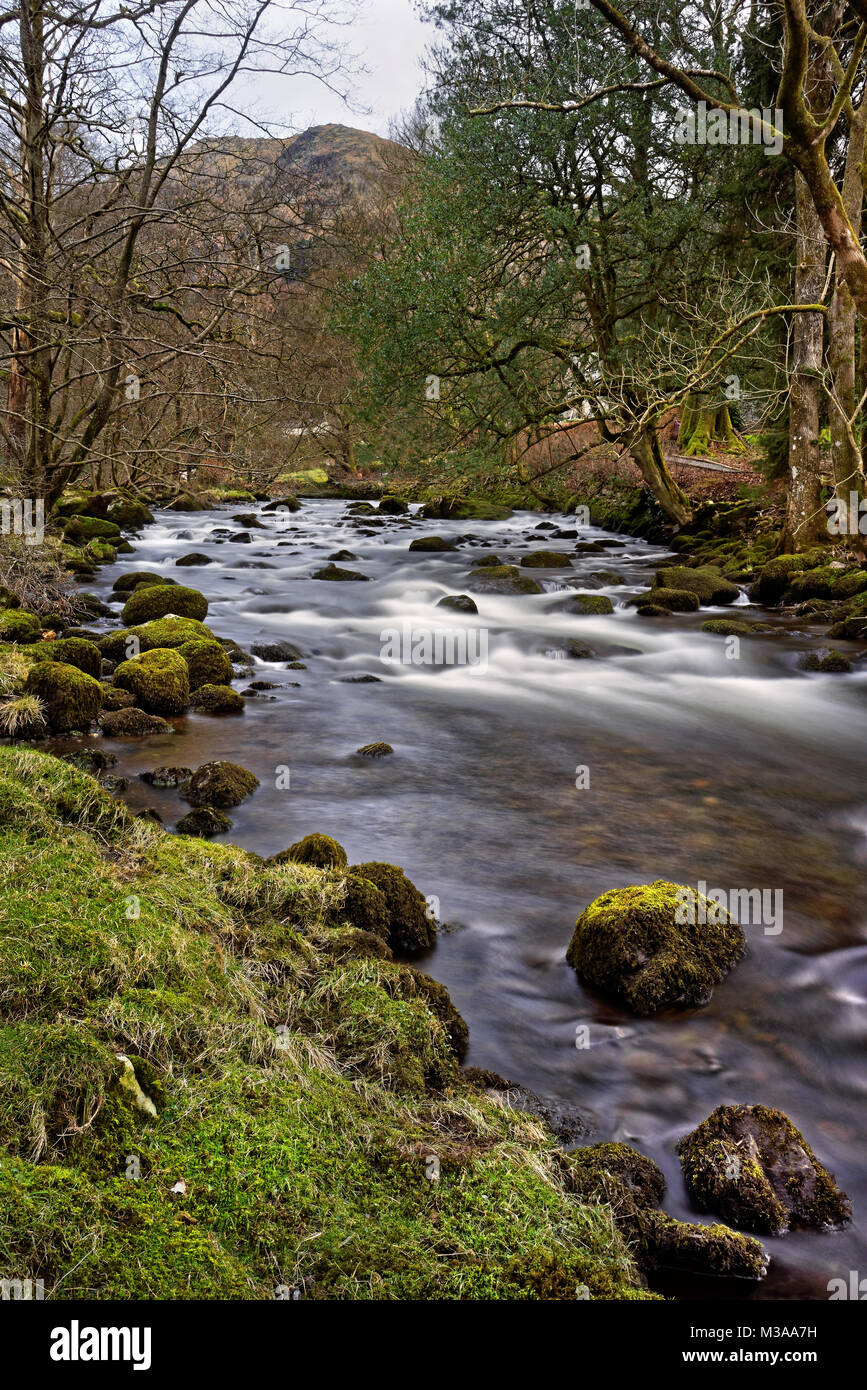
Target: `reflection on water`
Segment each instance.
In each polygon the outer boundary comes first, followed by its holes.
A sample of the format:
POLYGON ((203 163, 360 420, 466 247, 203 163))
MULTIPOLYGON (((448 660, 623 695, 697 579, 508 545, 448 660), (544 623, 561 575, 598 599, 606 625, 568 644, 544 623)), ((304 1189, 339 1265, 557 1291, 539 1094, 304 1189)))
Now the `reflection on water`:
MULTIPOLYGON (((164 570, 193 549, 220 563, 173 571, 210 598, 209 625, 244 645, 284 637, 302 649, 307 670, 258 661, 255 676, 278 683, 265 700, 250 699, 243 719, 178 719, 176 735, 113 747, 127 776, 163 762, 191 765, 226 756, 254 770, 263 785, 233 816, 232 840, 268 856, 314 829, 338 837, 353 861, 379 859, 400 863, 425 894, 437 894, 448 930, 422 966, 447 984, 471 1028, 471 1062, 587 1108, 601 1137, 626 1139, 651 1155, 668 1175, 667 1210, 688 1216, 674 1142, 721 1102, 762 1102, 785 1109, 854 1199, 856 1220, 846 1232, 772 1238, 773 1269, 756 1297, 825 1298, 827 1280, 867 1266, 863 1217, 867 1195, 861 1158, 867 1105, 864 1059, 867 950, 864 917, 867 747, 862 733, 867 675, 805 677, 796 667, 800 653, 821 641, 778 614, 743 610, 780 628, 770 637, 743 639, 738 659, 728 659, 725 640, 698 631, 707 614, 640 620, 624 601, 647 583, 664 552, 643 542, 587 531, 558 538, 574 521, 522 513, 500 523, 352 519, 342 502, 316 501, 285 518, 262 513, 249 543, 232 542, 228 513, 162 514, 137 543, 132 566, 164 570), (637 1021, 582 988, 563 959, 577 913, 601 891, 659 877, 715 887, 783 890, 786 917, 779 936, 748 927, 750 953, 706 1008, 684 1015, 637 1021), (397 665, 380 660, 382 631, 402 624, 484 629, 488 652, 484 669, 397 665), (574 569, 524 571, 543 583, 544 594, 511 596, 478 593, 470 563, 487 554, 511 562, 541 547, 574 552, 574 569), (559 606, 569 588, 608 594, 616 609, 610 616, 574 617, 559 606), (354 555, 337 563, 367 575, 367 583, 329 583, 309 577, 338 549, 354 555), (410 539, 434 532, 459 543, 456 553, 409 553, 410 539), (475 595, 478 617, 434 607, 449 592, 475 595), (355 748, 380 739, 392 744, 395 756, 372 762, 354 756, 355 748), (569 640, 590 644, 595 658, 569 659, 569 640), (291 768, 290 789, 278 790, 276 768, 291 768), (588 1047, 574 1046, 579 1024, 589 1025, 588 1047), (610 542, 598 552, 579 549, 587 539, 610 542)), ((128 795, 136 806, 154 805, 170 825, 187 809, 176 796, 133 782, 128 795)), ((101 571, 99 592, 107 594, 120 566, 101 571)))

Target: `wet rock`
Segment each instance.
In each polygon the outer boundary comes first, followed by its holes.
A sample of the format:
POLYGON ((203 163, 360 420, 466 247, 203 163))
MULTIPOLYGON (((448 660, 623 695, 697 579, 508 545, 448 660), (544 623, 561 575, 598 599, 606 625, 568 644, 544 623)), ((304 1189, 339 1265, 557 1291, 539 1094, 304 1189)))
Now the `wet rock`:
POLYGON ((302 654, 294 644, 282 639, 257 641, 250 646, 252 654, 267 662, 292 662, 297 661, 301 658, 302 654))
POLYGON ((187 708, 190 696, 188 665, 176 649, 153 649, 119 665, 114 672, 114 683, 116 687, 130 691, 135 698, 136 705, 147 713, 161 715, 180 714, 187 708))
POLYGON ((761 1105, 722 1105, 677 1144, 687 1188, 698 1205, 745 1229, 769 1233, 782 1232, 794 1227, 820 1229, 841 1225, 851 1218, 851 1203, 816 1157, 804 1137, 783 1112, 761 1105))
POLYGON ((772 633, 776 631, 771 625, 763 623, 754 623, 723 619, 705 620, 701 625, 700 630, 709 634, 728 636, 733 635, 748 636, 772 633))
POLYGON ((202 622, 208 613, 208 601, 198 590, 178 585, 149 585, 136 588, 125 603, 121 616, 124 625, 128 627, 144 624, 170 615, 202 622))
POLYGON ((698 596, 692 591, 659 587, 628 601, 631 606, 636 606, 641 616, 657 616, 656 612, 648 612, 649 609, 660 610, 664 613, 698 611, 700 604, 698 596))
POLYGON ((272 863, 298 862, 322 869, 346 867, 347 861, 347 854, 341 845, 330 836, 319 833, 311 833, 292 845, 286 850, 270 858, 265 862, 272 863))
POLYGON ((566 612, 579 616, 612 614, 614 610, 611 600, 608 596, 599 594, 578 592, 552 606, 549 611, 559 611, 566 612))
POLYGON ((232 521, 245 528, 258 529, 265 529, 255 513, 243 513, 232 516, 232 521))
POLYGON ((190 691, 194 691, 205 685, 227 685, 232 678, 233 668, 228 652, 219 641, 207 639, 194 639, 183 643, 176 649, 187 665, 190 691))
POLYGON ((330 561, 335 562, 339 561, 344 562, 357 559, 358 557, 355 553, 345 549, 340 549, 327 557, 330 561))
POLYGON ((714 989, 743 955, 746 945, 743 931, 724 909, 695 891, 660 879, 649 885, 609 890, 589 905, 579 917, 566 957, 581 979, 620 1000, 637 1015, 649 1015, 668 1008, 686 1008, 708 1003, 714 989))
POLYGON ((362 756, 374 759, 393 754, 394 751, 391 745, 385 742, 373 742, 357 749, 356 753, 362 756))
POLYGON ((432 552, 447 552, 457 550, 457 546, 452 542, 438 536, 418 537, 411 541, 409 547, 409 551, 432 552))
POLYGON ((267 513, 274 512, 278 512, 285 509, 291 512, 298 512, 302 506, 295 495, 288 495, 282 498, 271 500, 265 504, 262 510, 267 513))
POLYGON ((642 602, 637 605, 637 612, 639 616, 653 618, 670 616, 669 610, 657 604, 653 603, 642 602))
POLYGON ((125 709, 135 706, 136 702, 135 696, 130 691, 112 686, 107 685, 103 687, 102 711, 107 712, 125 709))
POLYGON ((385 896, 388 916, 388 941, 393 950, 407 954, 412 954, 429 948, 436 941, 436 925, 429 912, 426 900, 399 867, 381 862, 368 862, 352 866, 350 872, 373 883, 385 896))
POLYGON ((180 557, 175 561, 176 567, 185 567, 204 566, 215 562, 214 558, 199 552, 192 552, 184 556, 180 557))
POLYGON ((176 830, 180 835, 204 838, 210 838, 228 831, 232 828, 232 822, 224 813, 211 807, 203 807, 188 813, 177 822, 176 830))
POLYGON ((378 511, 385 515, 403 515, 409 512, 408 504, 402 499, 393 495, 386 495, 380 501, 378 511))
POLYGON ((251 692, 256 693, 281 688, 278 683, 264 680, 252 681, 246 689, 245 693, 251 692))
POLYGON ((99 722, 105 736, 119 738, 141 737, 161 733, 171 733, 171 727, 165 720, 155 715, 147 713, 136 707, 131 707, 105 713, 101 717, 99 722))
POLYGON ((565 568, 572 567, 573 563, 571 557, 561 552, 551 551, 540 551, 523 557, 520 562, 522 568, 565 568))
POLYGON ((187 783, 193 774, 191 768, 180 766, 161 766, 152 770, 139 773, 140 780, 154 787, 164 789, 172 789, 181 787, 187 783))
POLYGON ((173 585, 177 582, 158 573, 142 570, 128 571, 121 575, 113 582, 112 593, 128 593, 142 586, 155 585, 173 585))
POLYGON ((802 658, 799 664, 802 670, 812 672, 837 673, 849 673, 853 669, 850 660, 840 652, 832 650, 810 653, 802 658))
POLYGON ((102 706, 103 688, 97 680, 75 667, 61 662, 41 661, 32 666, 26 678, 25 687, 26 694, 37 697, 42 703, 42 716, 49 731, 56 734, 85 729, 98 715, 102 706))
POLYGON ((252 539, 248 531, 240 531, 242 532, 230 533, 228 537, 228 541, 238 544, 252 544, 252 539))
POLYGON ((517 594, 543 593, 541 586, 528 576, 522 575, 518 567, 509 565, 493 565, 489 567, 479 567, 467 577, 468 586, 481 593, 517 594))
POLYGON ((314 572, 312 576, 314 579, 339 582, 350 582, 367 581, 368 577, 359 572, 343 569, 332 563, 314 572))
POLYGON ((732 603, 739 597, 740 591, 737 585, 728 580, 719 570, 711 566, 692 567, 682 566, 664 566, 657 571, 651 590, 686 590, 695 594, 701 605, 723 605, 732 603))
POLYGON ((244 712, 245 704, 242 695, 227 685, 209 683, 197 688, 190 697, 190 707, 198 712, 215 715, 222 714, 236 714, 244 712))
POLYGON ((223 808, 238 805, 260 785, 254 774, 241 766, 225 760, 216 760, 203 765, 194 772, 185 795, 192 805, 198 807, 205 806, 223 808))
POLYGON ((472 598, 467 595, 446 595, 439 600, 436 606, 446 608, 454 611, 472 614, 478 614, 478 607, 472 598))
POLYGON ((542 1121, 564 1145, 571 1146, 586 1138, 592 1128, 586 1116, 576 1104, 549 1097, 541 1097, 523 1086, 512 1084, 503 1090, 495 1086, 488 1089, 493 1098, 512 1109, 531 1115, 542 1121))
POLYGON ((366 673, 365 674, 351 675, 338 678, 341 683, 381 683, 381 678, 372 674, 366 673))

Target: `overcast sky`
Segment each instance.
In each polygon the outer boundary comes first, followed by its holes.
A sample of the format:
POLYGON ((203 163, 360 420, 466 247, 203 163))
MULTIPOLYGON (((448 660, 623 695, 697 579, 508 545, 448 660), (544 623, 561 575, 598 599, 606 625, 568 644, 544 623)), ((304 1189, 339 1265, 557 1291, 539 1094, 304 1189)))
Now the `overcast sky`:
POLYGON ((354 109, 311 77, 258 77, 250 90, 259 113, 296 130, 334 122, 386 135, 390 118, 411 107, 424 84, 420 63, 422 52, 434 34, 433 26, 421 23, 410 0, 360 0, 360 17, 342 33, 358 59, 369 71, 350 79, 354 92, 354 109))

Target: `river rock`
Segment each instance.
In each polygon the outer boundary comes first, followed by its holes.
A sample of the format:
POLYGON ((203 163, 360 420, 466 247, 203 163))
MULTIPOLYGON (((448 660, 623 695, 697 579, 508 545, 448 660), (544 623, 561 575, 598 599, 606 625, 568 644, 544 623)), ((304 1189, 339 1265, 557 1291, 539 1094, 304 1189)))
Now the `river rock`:
POLYGON ((467 595, 447 595, 439 599, 436 606, 450 609, 454 611, 472 614, 478 614, 478 607, 472 598, 467 595))
POLYGON ((216 760, 203 765, 195 771, 184 796, 195 808, 203 806, 225 808, 238 805, 259 786, 259 780, 254 774, 241 766, 225 760, 216 760))
POLYGON ((265 661, 272 662, 293 662, 299 660, 303 654, 294 644, 282 639, 258 641, 250 645, 252 654, 265 661))

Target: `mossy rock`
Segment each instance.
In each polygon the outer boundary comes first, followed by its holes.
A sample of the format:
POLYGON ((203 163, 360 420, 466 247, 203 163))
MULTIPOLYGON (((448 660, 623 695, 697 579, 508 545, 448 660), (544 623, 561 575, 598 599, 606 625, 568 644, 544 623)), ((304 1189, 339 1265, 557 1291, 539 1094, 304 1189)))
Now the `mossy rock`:
POLYGON ((291 494, 284 497, 268 501, 262 508, 263 512, 278 512, 282 510, 287 510, 294 513, 301 509, 301 504, 296 496, 291 494))
POLYGON ((452 498, 439 498, 424 504, 421 515, 428 519, 487 520, 497 521, 509 519, 513 514, 511 507, 473 498, 456 499, 452 498))
POLYGON ((603 1172, 611 1174, 627 1186, 640 1206, 659 1207, 666 1189, 665 1177, 658 1166, 649 1158, 622 1142, 605 1142, 574 1150, 569 1156, 569 1169, 574 1178, 576 1187, 581 1187, 583 1175, 603 1172))
POLYGON ((785 603, 795 603, 814 598, 842 601, 853 597, 867 590, 867 571, 860 569, 835 569, 828 566, 821 566, 792 576, 783 596, 785 603))
POLYGON ((469 1028, 453 1002, 446 986, 421 972, 405 968, 405 977, 411 975, 416 990, 422 994, 431 1011, 444 1026, 450 1047, 458 1061, 463 1061, 469 1048, 469 1028))
POLYGON ((851 1203, 816 1157, 802 1134, 783 1112, 761 1105, 722 1105, 677 1145, 688 1191, 700 1209, 714 1212, 733 1225, 758 1232, 777 1233, 796 1227, 819 1229, 840 1226, 851 1218, 851 1203))
POLYGON ((706 566, 693 568, 685 566, 664 566, 657 571, 651 590, 687 590, 695 594, 702 605, 725 605, 733 603, 741 595, 738 586, 730 581, 717 568, 706 566))
POLYGON ((100 639, 98 645, 102 654, 109 660, 122 661, 142 652, 159 648, 177 649, 192 641, 215 641, 213 632, 205 625, 194 620, 167 616, 144 625, 115 631, 100 639))
POLYGON ((386 756, 393 755, 394 751, 393 747, 385 741, 377 741, 361 746, 356 750, 356 754, 371 759, 378 759, 386 756))
POLYGON ((638 616, 648 618, 670 617, 669 610, 655 603, 639 602, 636 609, 638 616))
POLYGON ((100 725, 106 737, 125 739, 142 737, 171 732, 171 727, 162 717, 146 712, 135 706, 130 706, 117 709, 109 709, 100 717, 100 725))
POLYGON ((621 1000, 634 1014, 647 1015, 671 1008, 690 1008, 709 1002, 714 988, 743 955, 746 941, 740 925, 722 908, 695 891, 660 879, 649 885, 609 890, 589 905, 579 917, 566 957, 580 977, 596 988, 621 1000))
POLYGON ((387 942, 389 933, 389 914, 385 895, 369 880, 354 874, 348 874, 340 880, 343 887, 343 899, 340 907, 332 912, 332 920, 338 922, 349 922, 355 928, 367 935, 371 934, 387 942))
POLYGON ((113 522, 94 517, 73 516, 66 523, 63 534, 67 543, 83 547, 92 540, 103 539, 114 545, 121 540, 120 526, 113 522))
POLYGON ((326 951, 337 960, 343 962, 354 960, 392 960, 393 954, 386 941, 380 935, 351 926, 349 927, 336 927, 329 934, 324 943, 326 951))
POLYGON ((521 568, 573 568, 573 562, 570 556, 561 552, 542 550, 523 557, 520 562, 521 568))
POLYGON ((42 634, 42 625, 40 620, 34 613, 18 608, 4 611, 0 616, 0 640, 20 644, 31 644, 39 641, 42 634))
POLYGON ((167 509, 173 511, 190 513, 211 510, 217 503, 216 497, 207 493, 197 494, 186 492, 180 494, 168 504, 167 509))
POLYGON ((115 523, 123 530, 138 530, 154 522, 154 516, 146 504, 140 500, 121 496, 109 501, 106 511, 107 520, 115 523))
POLYGON ((29 653, 36 661, 58 661, 75 667, 97 680, 100 676, 102 671, 102 655, 96 644, 84 639, 70 637, 37 643, 29 649, 29 653))
POLYGON ((810 672, 833 673, 849 673, 853 670, 851 661, 843 654, 837 651, 832 650, 824 653, 816 652, 805 655, 800 662, 801 669, 810 672))
POLYGON ((380 501, 378 511, 386 515, 404 515, 408 513, 409 509, 408 504, 402 499, 393 495, 384 495, 380 501))
POLYGON ((225 813, 212 807, 200 807, 188 813, 179 820, 176 826, 177 833, 184 836, 190 836, 208 839, 220 834, 224 834, 232 828, 232 822, 225 813))
POLYGON ((388 916, 388 941, 393 950, 403 954, 413 954, 430 948, 436 940, 436 925, 429 912, 426 900, 399 867, 381 862, 370 862, 351 866, 350 873, 374 884, 384 894, 388 916))
POLYGON ((843 639, 850 640, 867 640, 867 615, 863 616, 851 616, 834 623, 828 630, 828 637, 837 640, 843 639))
POLYGON ((178 558, 175 562, 176 567, 202 567, 216 562, 214 558, 200 552, 192 552, 178 558))
POLYGON ((329 564, 313 573, 312 577, 317 580, 337 582, 357 582, 368 581, 368 577, 358 572, 341 568, 330 562, 329 564))
POLYGON ((478 614, 478 608, 474 600, 469 595, 447 595, 439 599, 436 606, 446 608, 458 612, 473 614, 478 614))
POLYGON ((188 666, 190 691, 195 691, 206 685, 226 686, 232 680, 233 670, 229 655, 218 641, 206 639, 183 642, 177 650, 188 666))
POLYGON ((112 564, 116 561, 117 549, 105 540, 96 539, 88 542, 84 554, 98 566, 112 564))
POLYGON ((128 709, 134 707, 136 702, 135 697, 130 691, 109 685, 103 685, 102 712, 110 712, 128 709))
POLYGON ((119 576, 112 585, 112 592, 117 593, 128 593, 140 587, 151 585, 173 585, 177 582, 158 573, 141 570, 127 572, 119 576))
POLYGON ((225 760, 216 760, 203 765, 195 771, 185 792, 185 798, 195 807, 229 808, 238 805, 260 785, 254 774, 241 766, 225 760))
POLYGON ((581 616, 613 614, 614 610, 611 599, 605 595, 582 592, 578 592, 562 603, 555 605, 556 611, 562 611, 581 616))
POLYGON ((164 617, 169 614, 202 622, 208 613, 208 600, 197 590, 181 586, 150 585, 136 589, 125 603, 121 616, 123 623, 128 627, 144 624, 164 617))
POLYGON ((41 699, 45 707, 45 718, 51 732, 58 734, 75 730, 84 730, 98 715, 102 704, 103 690, 99 682, 74 666, 57 661, 39 661, 32 666, 27 676, 26 692, 41 699))
POLYGON ((701 602, 693 590, 656 587, 630 601, 630 606, 636 606, 641 616, 657 616, 657 613, 648 610, 661 610, 665 613, 698 611, 701 602))
POLYGON ((725 619, 713 619, 702 622, 700 629, 703 632, 714 635, 729 636, 733 635, 742 636, 748 636, 772 633, 776 630, 769 624, 757 622, 751 623, 725 619))
POLYGON ((791 578, 797 573, 823 565, 827 559, 827 552, 818 548, 801 554, 781 554, 768 561, 762 568, 751 596, 766 605, 771 606, 778 603, 789 586, 791 578))
POLYGON ((170 765, 163 765, 153 769, 139 774, 140 779, 148 785, 163 789, 175 789, 183 786, 189 781, 193 774, 193 769, 184 766, 170 765))
POLYGON ((224 684, 207 683, 197 688, 190 697, 190 707, 199 712, 215 715, 244 713, 245 702, 241 694, 224 684))
POLYGON ((272 857, 268 862, 275 863, 295 862, 309 865, 319 869, 342 868, 347 865, 347 854, 341 845, 330 836, 319 833, 311 833, 292 845, 286 850, 272 857))
POLYGON ((113 676, 115 686, 130 691, 134 696, 138 707, 151 714, 164 715, 181 714, 188 707, 190 696, 188 669, 183 657, 174 649, 158 648, 143 652, 140 656, 119 664, 113 676))
POLYGON ((467 577, 468 586, 481 593, 521 594, 543 593, 543 589, 534 579, 522 574, 517 566, 505 565, 477 566, 467 577))
POLYGON ((438 536, 416 538, 410 542, 409 551, 432 552, 447 552, 457 550, 457 546, 452 542, 438 536))

